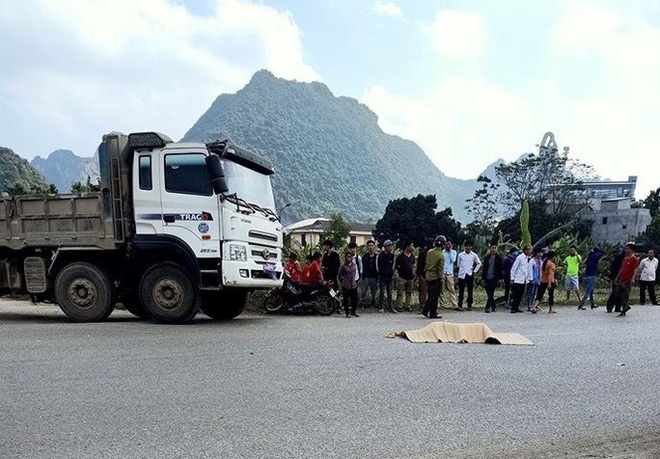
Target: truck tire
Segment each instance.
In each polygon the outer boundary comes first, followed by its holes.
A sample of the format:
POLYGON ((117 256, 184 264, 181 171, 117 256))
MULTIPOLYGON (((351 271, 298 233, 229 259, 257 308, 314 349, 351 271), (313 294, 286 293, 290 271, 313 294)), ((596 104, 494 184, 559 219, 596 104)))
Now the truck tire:
POLYGON ((202 311, 208 316, 217 320, 229 320, 234 318, 241 314, 245 308, 247 301, 247 291, 236 289, 226 289, 204 299, 201 304, 202 311))
POLYGON ((55 297, 62 311, 74 322, 91 322, 105 320, 112 312, 115 304, 113 286, 111 279, 103 270, 92 264, 83 262, 76 262, 65 266, 58 274, 55 281, 55 297))
POLYGON ((141 280, 139 292, 140 302, 149 318, 158 322, 167 323, 183 323, 192 320, 199 311, 199 305, 196 290, 188 275, 179 265, 169 262, 156 264, 146 271, 141 280))

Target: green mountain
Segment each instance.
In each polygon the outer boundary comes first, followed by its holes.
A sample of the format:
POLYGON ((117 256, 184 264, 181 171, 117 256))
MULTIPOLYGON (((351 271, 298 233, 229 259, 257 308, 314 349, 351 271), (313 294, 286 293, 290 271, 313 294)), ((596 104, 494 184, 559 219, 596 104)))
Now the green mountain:
POLYGON ((0 192, 6 192, 11 188, 20 188, 26 191, 39 189, 43 190, 47 188, 43 176, 29 164, 27 160, 20 157, 13 150, 4 147, 0 147, 0 192))
POLYGON ((208 110, 184 136, 183 141, 207 141, 229 139, 239 145, 258 152, 273 162, 277 172, 273 179, 277 207, 291 203, 281 217, 287 222, 339 212, 352 221, 375 221, 381 217, 389 200, 402 197, 412 197, 421 194, 436 194, 439 210, 451 207, 455 216, 463 222, 470 221, 464 209, 465 199, 470 197, 477 186, 476 180, 460 180, 444 175, 414 142, 384 133, 377 124, 377 117, 367 106, 349 97, 335 97, 326 85, 317 82, 303 83, 276 78, 270 72, 263 70, 256 73, 245 87, 236 93, 220 95, 208 110))

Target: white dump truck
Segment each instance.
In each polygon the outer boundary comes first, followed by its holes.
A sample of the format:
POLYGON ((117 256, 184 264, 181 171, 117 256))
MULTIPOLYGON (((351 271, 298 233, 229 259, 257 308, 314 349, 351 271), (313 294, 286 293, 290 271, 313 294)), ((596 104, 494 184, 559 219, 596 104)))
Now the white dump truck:
POLYGON ((232 319, 243 311, 250 291, 282 285, 281 251, 283 240, 281 223, 276 213, 271 183, 272 165, 262 157, 224 141, 208 143, 176 143, 163 134, 152 132, 125 134, 114 132, 103 136, 99 151, 101 192, 78 195, 21 196, 0 198, 0 291, 29 293, 34 299, 55 301, 70 319, 77 322, 100 321, 108 317, 118 301, 138 316, 165 323, 179 323, 191 320, 201 310, 214 319, 232 319))

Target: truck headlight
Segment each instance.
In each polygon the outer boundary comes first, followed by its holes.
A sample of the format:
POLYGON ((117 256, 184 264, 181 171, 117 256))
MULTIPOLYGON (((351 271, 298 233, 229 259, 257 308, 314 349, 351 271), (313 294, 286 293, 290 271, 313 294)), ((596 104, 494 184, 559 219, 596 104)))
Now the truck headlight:
POLYGON ((234 244, 229 244, 229 256, 230 260, 247 261, 247 250, 246 246, 242 245, 234 244))

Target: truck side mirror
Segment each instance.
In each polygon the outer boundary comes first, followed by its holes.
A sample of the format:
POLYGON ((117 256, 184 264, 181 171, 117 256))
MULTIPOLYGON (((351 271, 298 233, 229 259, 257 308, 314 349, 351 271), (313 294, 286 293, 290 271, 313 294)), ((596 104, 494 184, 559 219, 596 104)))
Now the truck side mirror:
POLYGON ((215 194, 221 194, 226 193, 229 189, 226 181, 223 167, 221 162, 219 156, 215 154, 211 154, 205 158, 209 179, 215 194))

